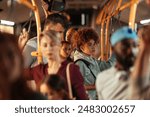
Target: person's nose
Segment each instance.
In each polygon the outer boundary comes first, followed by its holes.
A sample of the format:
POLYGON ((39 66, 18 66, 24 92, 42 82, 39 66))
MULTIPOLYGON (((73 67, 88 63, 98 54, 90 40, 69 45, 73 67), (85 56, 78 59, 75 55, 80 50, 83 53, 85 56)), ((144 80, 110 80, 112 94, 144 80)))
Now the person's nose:
POLYGON ((69 54, 70 50, 66 50, 66 53, 69 54))
POLYGON ((52 51, 52 47, 49 45, 48 45, 46 50, 48 51, 52 51))
POLYGON ((95 47, 97 46, 93 45, 91 46, 92 50, 95 50, 95 47))
POLYGON ((127 50, 127 54, 129 55, 132 54, 132 47, 129 47, 127 50))

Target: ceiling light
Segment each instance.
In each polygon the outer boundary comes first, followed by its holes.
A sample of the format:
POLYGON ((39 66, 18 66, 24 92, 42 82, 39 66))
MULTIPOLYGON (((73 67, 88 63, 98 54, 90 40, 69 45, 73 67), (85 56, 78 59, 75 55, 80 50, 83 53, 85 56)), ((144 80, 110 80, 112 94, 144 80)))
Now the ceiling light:
POLYGON ((145 19, 147 20, 141 20, 140 23, 142 24, 146 24, 150 23, 150 19, 145 19))
POLYGON ((14 26, 15 24, 15 23, 11 21, 1 20, 1 22, 0 23, 4 25, 14 26))

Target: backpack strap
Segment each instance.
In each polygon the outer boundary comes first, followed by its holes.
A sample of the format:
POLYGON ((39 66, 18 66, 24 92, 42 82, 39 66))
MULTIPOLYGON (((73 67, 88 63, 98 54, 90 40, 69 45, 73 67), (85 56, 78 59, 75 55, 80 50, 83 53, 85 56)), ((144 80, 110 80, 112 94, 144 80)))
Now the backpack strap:
POLYGON ((94 78, 96 79, 96 76, 95 75, 89 66, 90 66, 90 63, 87 61, 83 59, 79 59, 73 62, 76 63, 79 61, 82 61, 87 67, 90 71, 94 78))

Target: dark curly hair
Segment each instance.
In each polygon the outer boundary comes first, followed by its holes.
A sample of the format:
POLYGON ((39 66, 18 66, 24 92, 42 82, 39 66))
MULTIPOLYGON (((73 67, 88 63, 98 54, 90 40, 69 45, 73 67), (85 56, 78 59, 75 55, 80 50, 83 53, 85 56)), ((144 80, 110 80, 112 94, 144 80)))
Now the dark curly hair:
POLYGON ((69 99, 68 94, 66 91, 65 80, 58 75, 56 74, 52 74, 47 76, 46 76, 41 83, 41 84, 45 84, 50 88, 53 90, 58 91, 56 92, 61 92, 61 95, 59 96, 62 96, 63 100, 68 100, 69 99))
POLYGON ((74 35, 76 42, 75 43, 77 44, 77 48, 80 49, 81 46, 91 40, 95 40, 94 41, 96 44, 99 40, 99 37, 97 33, 94 29, 87 27, 83 28, 82 28, 77 31, 79 32, 75 34, 77 35, 74 35))

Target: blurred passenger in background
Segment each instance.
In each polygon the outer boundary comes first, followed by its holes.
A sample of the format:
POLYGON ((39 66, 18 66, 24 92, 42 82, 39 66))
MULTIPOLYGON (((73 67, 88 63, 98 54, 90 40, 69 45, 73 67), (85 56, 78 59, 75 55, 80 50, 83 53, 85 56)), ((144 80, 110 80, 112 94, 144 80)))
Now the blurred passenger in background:
POLYGON ((14 35, 0 32, 0 92, 0 98, 3 99, 9 99, 26 100, 45 99, 47 98, 45 98, 39 94, 33 91, 27 86, 23 72, 24 70, 23 65, 24 67, 22 55, 20 50, 18 46, 18 40, 14 35))
POLYGON ((70 56, 71 56, 72 48, 71 44, 67 41, 62 41, 61 44, 60 54, 61 56, 64 60, 68 60, 69 62, 73 62, 73 61, 70 56))
MULTIPOLYGON (((59 39, 64 40, 64 32, 68 25, 68 21, 66 17, 57 13, 55 13, 48 15, 48 16, 45 21, 44 27, 44 31, 54 30, 55 31, 59 33, 61 37, 61 38, 59 39)), ((31 57, 31 52, 36 51, 37 49, 37 37, 33 38, 29 40, 28 39, 27 40, 28 36, 25 31, 24 33, 20 35, 20 37, 23 41, 24 40, 28 41, 23 50, 23 54, 25 63, 25 68, 27 68, 32 67, 37 65, 37 58, 32 56, 31 57)), ((46 59, 44 62, 45 63, 47 63, 46 59)))
POLYGON ((66 88, 64 79, 59 77, 58 75, 52 74, 54 75, 50 75, 43 79, 42 84, 40 86, 40 92, 50 100, 68 100, 69 98, 67 91, 66 93, 66 88))
POLYGON ((70 27, 67 31, 66 33, 66 37, 65 40, 69 42, 71 45, 72 49, 70 57, 73 61, 75 50, 76 52, 77 47, 77 43, 76 42, 78 41, 75 40, 78 33, 78 28, 74 27, 70 27))
POLYGON ((131 99, 148 99, 149 101, 150 97, 150 26, 145 26, 140 29, 141 34, 140 36, 141 42, 140 40, 140 45, 143 45, 140 48, 140 50, 135 63, 133 72, 132 73, 130 77, 131 77, 130 87, 131 99))
POLYGON ((136 34, 133 30, 128 27, 123 27, 119 29, 114 33, 112 34, 111 39, 111 44, 113 52, 116 56, 116 64, 109 69, 103 72, 102 72, 97 76, 96 87, 98 95, 98 99, 109 100, 115 100, 128 99, 129 97, 128 87, 129 83, 129 76, 131 72, 131 69, 134 63, 136 55, 134 52, 134 51, 137 47, 136 48, 138 38, 136 34))
POLYGON ((77 47, 76 46, 74 42, 75 40, 74 41, 75 37, 73 37, 74 34, 78 32, 76 31, 79 30, 75 27, 71 27, 67 30, 66 35, 66 36, 65 40, 71 43, 73 50, 77 47))

